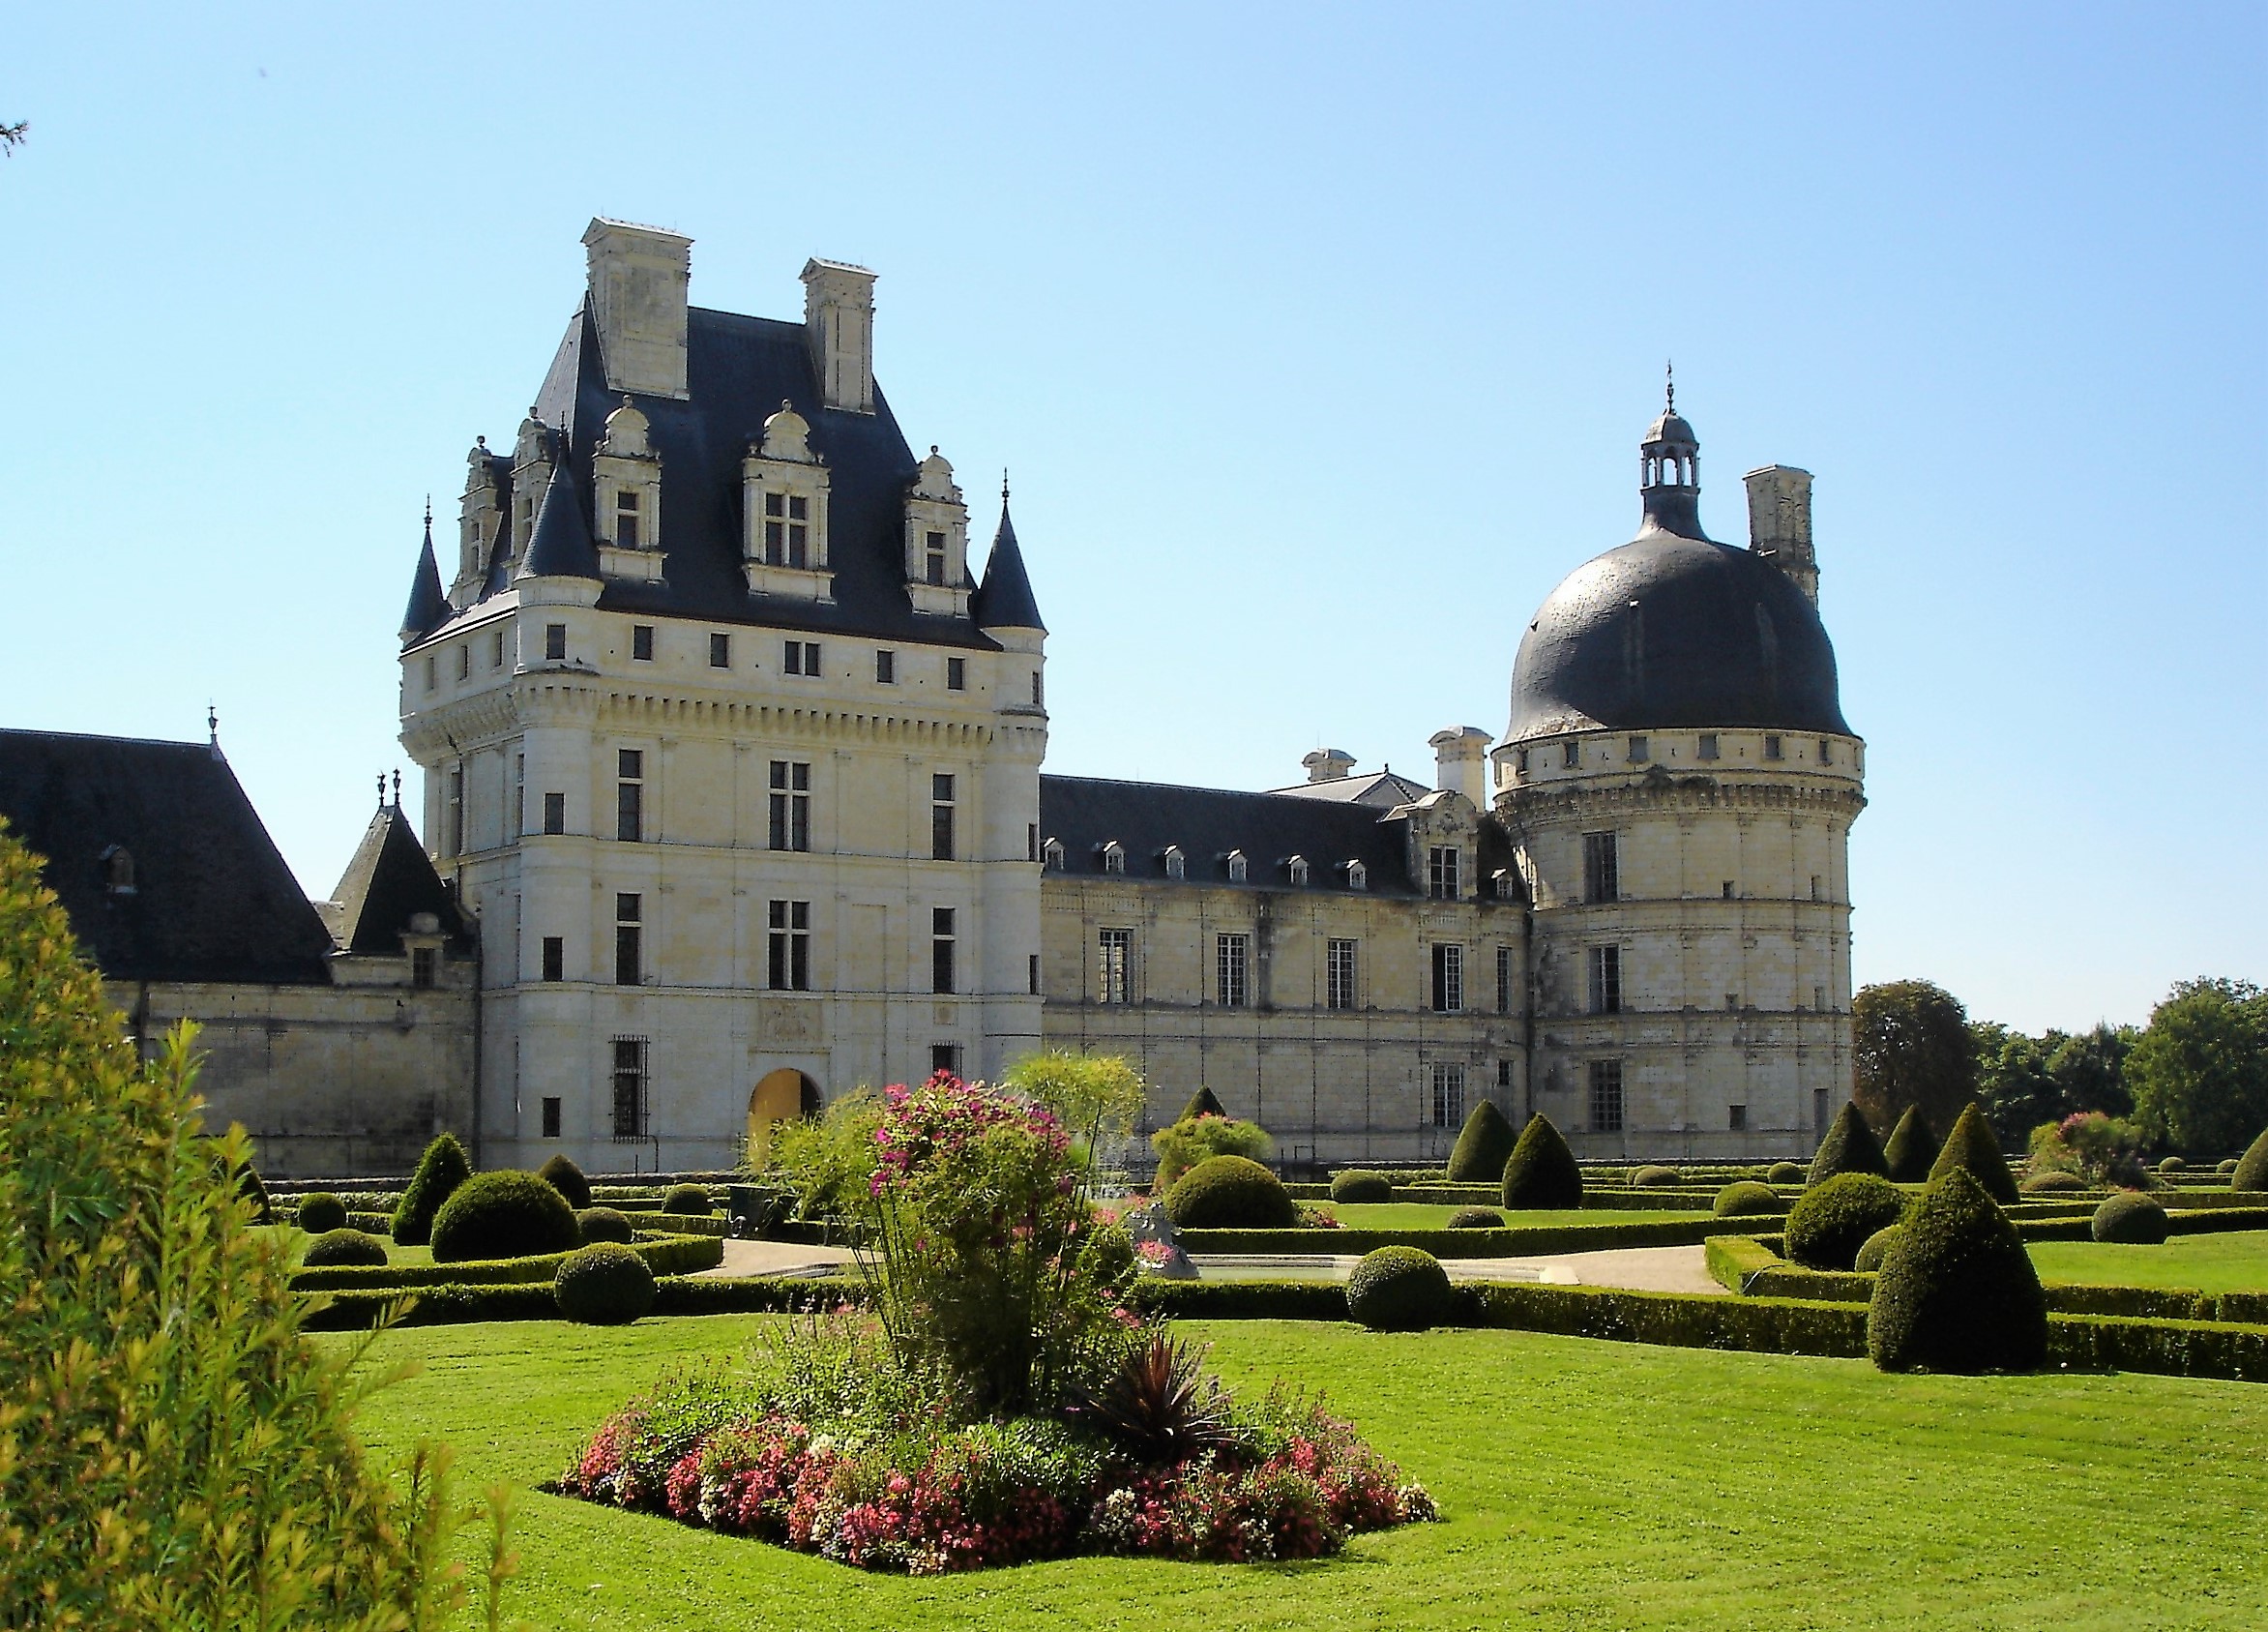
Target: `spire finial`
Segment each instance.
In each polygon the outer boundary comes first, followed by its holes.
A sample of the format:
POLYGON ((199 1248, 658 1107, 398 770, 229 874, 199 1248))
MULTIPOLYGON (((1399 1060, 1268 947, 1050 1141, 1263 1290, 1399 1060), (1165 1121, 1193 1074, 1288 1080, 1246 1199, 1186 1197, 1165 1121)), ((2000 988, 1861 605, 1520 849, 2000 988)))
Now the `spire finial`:
POLYGON ((424 521, 425 541, 429 547, 432 517, 432 508, 429 492, 426 497, 424 512, 424 521))
POLYGON ((1002 498, 1004 506, 1008 502, 1010 494, 1009 473, 1008 468, 1004 466, 1003 470, 1002 492, 1002 498))
POLYGON ((217 707, 210 699, 208 705, 208 721, 209 742, 213 748, 218 749, 218 724, 217 707))
POLYGON ((398 811, 400 807, 400 797, 401 776, 399 769, 396 768, 393 773, 392 779, 393 785, 393 804, 398 811))
POLYGON ((1674 398, 1674 372, 1672 360, 1665 360, 1665 404, 1667 413, 1675 413, 1674 398))
POLYGON ((384 771, 380 771, 375 777, 377 809, 382 812, 386 807, 386 777, 384 771))

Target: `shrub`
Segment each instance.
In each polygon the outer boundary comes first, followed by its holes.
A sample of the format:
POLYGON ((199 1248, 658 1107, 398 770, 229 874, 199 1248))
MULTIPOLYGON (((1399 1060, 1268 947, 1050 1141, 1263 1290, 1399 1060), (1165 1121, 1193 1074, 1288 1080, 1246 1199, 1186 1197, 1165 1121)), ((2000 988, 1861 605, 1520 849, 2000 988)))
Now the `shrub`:
POLYGON ((817 1118, 797 1118, 774 1124, 770 1134, 772 1162, 792 1179, 797 1194, 796 1215, 803 1220, 851 1216, 860 1211, 873 1169, 875 1130, 884 1112, 882 1098, 867 1087, 858 1087, 839 1095, 817 1118))
POLYGON ((1392 1200, 1392 1182, 1385 1174, 1362 1170, 1345 1170, 1334 1175, 1330 1188, 1332 1201, 1341 1202, 1384 1202, 1392 1200))
POLYGON ((1981 1183, 1963 1168, 1955 1167, 1931 1181, 1900 1230, 1878 1273, 1868 1315, 1868 1352, 1882 1371, 2020 1371, 2037 1368, 2046 1358, 2048 1327, 2045 1294, 2020 1238, 1981 1183))
POLYGON ((585 1244, 602 1243, 629 1244, 635 1238, 633 1221, 618 1209, 603 1207, 585 1207, 575 1215, 579 1237, 585 1244))
POLYGON ((1228 1113, 1222 1103, 1209 1087, 1200 1087, 1186 1104, 1174 1120, 1178 1121, 1193 1121, 1200 1117, 1211 1116, 1228 1119, 1228 1113))
POLYGON ((1517 1142, 1517 1132, 1494 1103, 1483 1098, 1468 1115, 1449 1159, 1445 1177, 1451 1183, 1499 1183, 1504 1168, 1517 1142))
POLYGON ((1548 1118, 1539 1113, 1532 1116, 1520 1134, 1502 1174, 1502 1202, 1508 1209, 1573 1209, 1581 1205, 1582 1176, 1579 1168, 1560 1133, 1548 1118))
POLYGON ((645 1260, 628 1246, 604 1241, 570 1253, 557 1269, 553 1291, 562 1313, 572 1321, 582 1324, 606 1325, 631 1323, 649 1311, 656 1296, 656 1280, 645 1260))
POLYGON ((1296 1221, 1296 1206, 1280 1179, 1266 1168, 1242 1156, 1224 1155, 1208 1158, 1186 1172, 1166 1194, 1163 1204, 1170 1220, 1179 1229, 1259 1229, 1291 1228, 1296 1221))
POLYGON ((1633 1188, 1649 1188, 1672 1186, 1682 1182, 1682 1175, 1676 1168, 1658 1165, 1650 1165, 1637 1168, 1631 1174, 1630 1183, 1633 1188))
POLYGON ((2231 1189, 2238 1191, 2268 1191, 2268 1130, 2264 1130, 2253 1142, 2231 1172, 2231 1189))
POLYGON ((1972 1102, 1960 1114, 1930 1171, 1931 1185, 1956 1169, 1969 1172, 1995 1202, 2005 1204, 2018 1201, 2016 1184, 1990 1127, 1978 1106, 1972 1102))
POLYGON ((1713 1215, 1719 1217, 1736 1217, 1780 1213, 1783 1204, 1778 1193, 1766 1184, 1753 1181, 1737 1181, 1720 1190, 1712 1205, 1713 1215))
POLYGON ((708 1190, 702 1184, 681 1183, 670 1187, 664 1195, 662 1207, 663 1213, 690 1216, 708 1216, 713 1213, 714 1204, 708 1190))
POLYGON ((2104 1201, 2093 1215, 2090 1231, 2094 1241, 2128 1244, 2162 1244, 2168 1236, 2168 1221, 2165 1208, 2150 1197, 2135 1192, 2119 1192, 2104 1201))
POLYGON ((1484 1207, 1465 1207, 1455 1212, 1446 1223, 1448 1229, 1499 1229, 1507 1226, 1503 1215, 1494 1209, 1484 1207))
POLYGON ((471 1174, 470 1163, 455 1135, 444 1132, 429 1143, 396 1207, 390 1235, 399 1245, 427 1245, 430 1241, 433 1222, 441 1206, 471 1174))
POLYGON ((1435 1258, 1414 1247, 1387 1245, 1365 1256, 1351 1273, 1345 1290, 1349 1317, 1375 1331, 1413 1331, 1427 1329, 1448 1319, 1453 1299, 1451 1284, 1443 1267, 1435 1258))
POLYGON ((1802 1165, 1791 1161, 1782 1161, 1771 1165, 1765 1173, 1765 1179, 1775 1185, 1791 1185, 1804 1183, 1807 1177, 1807 1171, 1802 1165))
POLYGON ((1892 1225, 1876 1231, 1862 1244, 1854 1258, 1853 1270, 1861 1272, 1874 1272, 1880 1269, 1899 1233, 1900 1226, 1892 1225))
POLYGON ((1151 1144, 1160 1161, 1154 1188, 1162 1194, 1191 1170, 1214 1156, 1239 1156, 1258 1163, 1273 1151, 1273 1139, 1257 1124, 1208 1113, 1194 1117, 1185 1117, 1151 1134, 1151 1144))
POLYGON ((387 1245, 376 1237, 359 1231, 345 1228, 334 1228, 313 1236, 301 1261, 305 1267, 381 1267, 389 1262, 387 1245))
POLYGON ((579 1210, 591 1207, 593 1200, 590 1184, 579 1166, 562 1152, 550 1157, 538 1171, 537 1176, 552 1184, 574 1209, 579 1210))
POLYGON ((347 1222, 347 1209, 343 1202, 335 1194, 328 1192, 313 1192, 303 1195, 298 1204, 296 1219, 297 1227, 309 1235, 319 1235, 343 1229, 347 1222))
POLYGON ((2018 1187, 2022 1195, 2049 1195, 2063 1193, 2084 1192, 2090 1188, 2085 1179, 2077 1173, 2060 1170, 2048 1170, 2028 1175, 2018 1187))
POLYGON ((1810 1187, 1789 1212, 1786 1229, 1787 1258, 1794 1262, 1811 1269, 1846 1271, 1852 1269, 1858 1250, 1872 1233, 1900 1222, 1908 1204, 1904 1193, 1885 1178, 1870 1173, 1841 1173, 1810 1187))
POLYGON ((2177 1156, 2167 1156, 2159 1161, 2155 1170, 2162 1174, 2175 1174, 2183 1172, 2187 1166, 2184 1160, 2177 1156))
POLYGON ((530 1172, 504 1171, 476 1174, 456 1188, 431 1223, 431 1258, 438 1263, 534 1256, 572 1250, 581 1242, 574 1215, 558 1190, 530 1172))
MULTIPOLYGON (((271 1199, 262 1179, 255 1168, 248 1162, 238 1172, 237 1194, 252 1204, 252 1223, 262 1226, 270 1225, 275 1221, 271 1199)), ((2225 1164, 2229 1172, 2234 1172, 2234 1163, 2225 1164)))
POLYGON ((2218 1164, 2215 1170, 2216 1175, 2232 1180, 2238 1170, 2239 1164, 2237 1158, 2227 1158, 2218 1164))
POLYGON ((1846 1102, 1822 1139, 1808 1172, 1807 1182, 1814 1187, 1841 1174, 1855 1173, 1887 1176, 1887 1165, 1879 1145, 1855 1104, 1846 1102))
POLYGON ((1926 1181, 1940 1145, 1921 1115, 1918 1107, 1909 1106, 1900 1116, 1883 1149, 1886 1176, 1899 1183, 1921 1183, 1926 1181))

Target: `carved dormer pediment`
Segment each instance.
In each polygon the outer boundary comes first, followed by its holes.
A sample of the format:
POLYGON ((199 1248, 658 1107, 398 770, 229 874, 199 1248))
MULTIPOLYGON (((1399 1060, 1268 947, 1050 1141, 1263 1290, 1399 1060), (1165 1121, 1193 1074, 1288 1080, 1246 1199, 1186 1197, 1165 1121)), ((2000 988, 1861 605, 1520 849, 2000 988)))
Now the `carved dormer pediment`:
POLYGON ((460 610, 480 598, 505 519, 506 495, 510 486, 511 462, 491 451, 481 436, 466 455, 466 479, 460 501, 458 568, 449 593, 450 604, 460 610))
POLYGON ((971 591, 967 568, 967 511, 950 464, 932 444, 929 454, 920 464, 905 496, 904 573, 910 598, 917 611, 960 617, 968 616, 971 591))
POLYGON ((823 457, 810 446, 810 424, 784 401, 769 418, 744 459, 744 570, 751 592, 827 602, 833 600, 833 579, 829 556, 829 518, 830 475, 823 457))
POLYGON ((593 460, 593 518, 604 577, 652 582, 663 578, 662 464, 651 444, 649 418, 626 396, 605 421, 601 445, 593 460))

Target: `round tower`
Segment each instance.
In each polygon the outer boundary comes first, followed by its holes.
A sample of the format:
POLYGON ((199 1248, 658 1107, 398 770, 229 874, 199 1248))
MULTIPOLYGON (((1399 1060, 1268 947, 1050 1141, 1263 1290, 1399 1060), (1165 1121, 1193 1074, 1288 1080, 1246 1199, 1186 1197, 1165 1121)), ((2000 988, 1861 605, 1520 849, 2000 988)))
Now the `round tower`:
POLYGON ((1509 730, 1493 755, 1496 810, 1510 831, 1533 906, 1530 1106, 1561 1126, 1579 1154, 1753 1158, 1808 1155, 1823 1123, 1847 1098, 1853 1074, 1847 832, 1863 806, 1864 745, 1841 717, 1833 649, 1806 584, 1782 568, 1786 555, 1711 542, 1699 524, 1698 441, 1671 400, 1640 442, 1641 526, 1635 540, 1579 566, 1547 598, 1524 632, 1515 663, 1509 730))

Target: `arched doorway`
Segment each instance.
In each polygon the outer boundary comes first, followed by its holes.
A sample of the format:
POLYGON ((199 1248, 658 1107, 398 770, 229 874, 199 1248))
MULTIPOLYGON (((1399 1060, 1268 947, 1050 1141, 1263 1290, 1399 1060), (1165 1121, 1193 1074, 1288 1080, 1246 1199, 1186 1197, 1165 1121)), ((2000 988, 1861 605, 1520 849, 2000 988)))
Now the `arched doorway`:
POLYGON ((781 1068, 762 1077, 751 1093, 747 1115, 747 1152, 751 1166, 761 1167, 769 1157, 772 1126, 780 1121, 819 1114, 823 1108, 823 1098, 817 1084, 795 1068, 781 1068))

